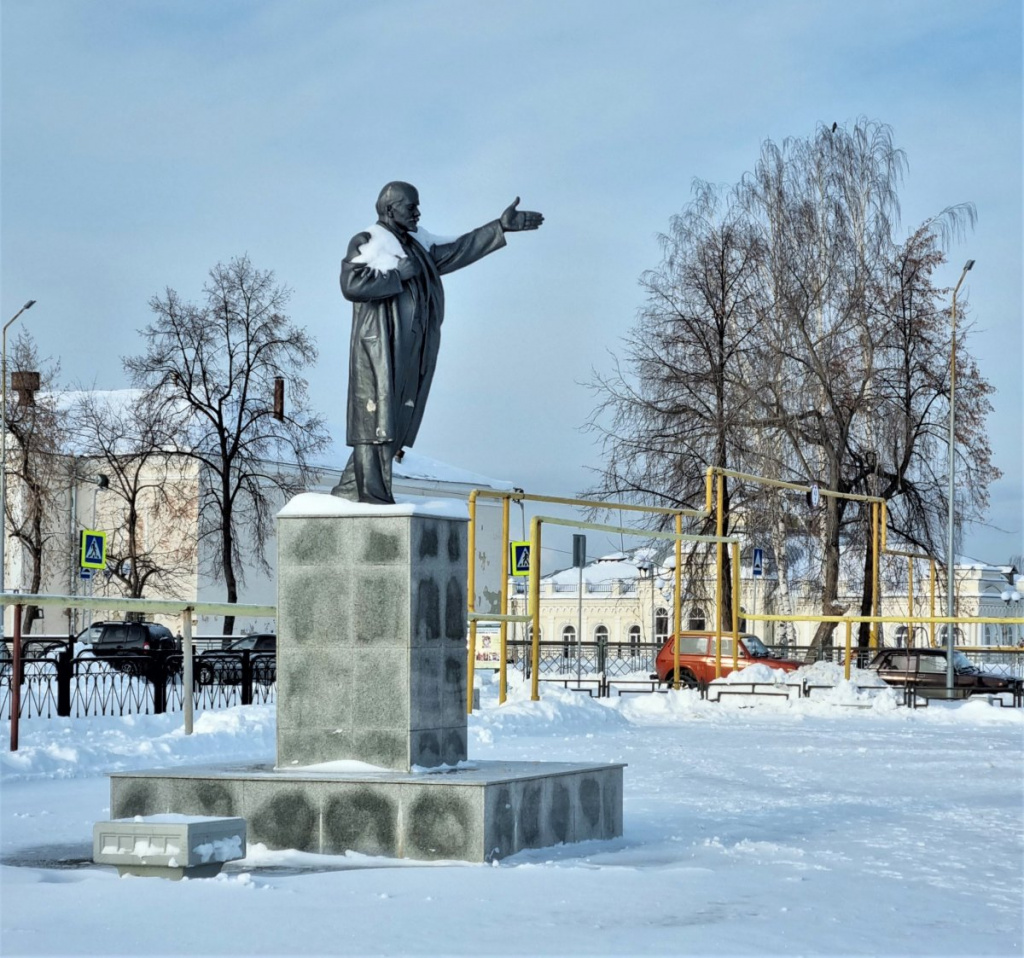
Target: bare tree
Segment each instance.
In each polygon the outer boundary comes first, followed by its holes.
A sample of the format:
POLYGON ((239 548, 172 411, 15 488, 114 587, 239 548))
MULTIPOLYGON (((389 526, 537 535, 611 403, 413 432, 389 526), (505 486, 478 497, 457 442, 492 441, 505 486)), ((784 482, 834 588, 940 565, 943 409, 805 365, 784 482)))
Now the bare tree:
MULTIPOLYGON (((626 343, 625 372, 619 364, 611 377, 594 377, 599 402, 588 426, 601 436, 606 458, 596 493, 666 503, 697 504, 706 465, 738 468, 767 478, 818 484, 826 493, 820 513, 805 518, 817 545, 821 612, 830 616, 848 611, 839 599, 841 550, 863 555, 862 610, 873 608, 871 513, 850 496, 879 496, 891 501, 897 529, 931 548, 944 501, 939 482, 943 441, 938 425, 949 392, 942 337, 945 292, 930 282, 948 244, 975 221, 971 204, 950 207, 915 231, 904 244, 894 239, 899 217, 898 191, 906 161, 886 125, 860 118, 851 129, 822 126, 811 138, 764 143, 757 165, 731 192, 698 184, 693 202, 673 221, 661 268, 642 277, 648 301, 626 343)), ((974 481, 963 489, 960 515, 973 516, 984 506, 987 485, 995 475, 984 434, 988 386, 958 343, 958 379, 963 376, 966 409, 956 437, 974 481)), ((728 529, 760 530, 772 543, 778 572, 784 575, 794 519, 771 496, 732 485, 727 491, 728 529)), ((835 626, 823 623, 813 645, 827 642, 835 626)))
POLYGON ((78 447, 87 451, 88 469, 107 478, 103 515, 107 536, 107 579, 123 596, 142 598, 149 588, 164 596, 178 594, 194 572, 197 550, 195 531, 198 523, 198 483, 193 462, 175 449, 176 438, 188 420, 185 411, 141 392, 125 390, 113 393, 83 392, 73 414, 78 447))
MULTIPOLYGON (((13 488, 7 493, 6 512, 8 536, 19 543, 28 568, 28 575, 21 585, 31 594, 40 594, 45 560, 51 541, 64 542, 64 532, 52 521, 60 512, 61 483, 53 480, 61 474, 62 453, 66 452, 67 430, 53 388, 59 374, 59 363, 40 360, 35 342, 30 333, 22 329, 15 340, 11 364, 11 383, 26 382, 38 375, 38 383, 31 383, 38 389, 13 389, 7 393, 6 427, 9 435, 7 473, 13 488)), ((27 605, 23 614, 23 630, 30 633, 37 616, 37 606, 27 605)))
MULTIPOLYGON (((699 508, 704 504, 707 466, 741 469, 749 462, 748 406, 756 385, 756 366, 750 362, 752 302, 757 265, 756 246, 731 195, 708 183, 695 182, 692 202, 671 221, 671 232, 661 237, 662 266, 643 275, 641 283, 647 298, 635 326, 625 339, 625 369, 617 362, 613 376, 594 375, 591 385, 599 400, 587 427, 600 437, 605 457, 596 487, 585 494, 605 498, 625 498, 654 505, 699 508)), ((686 588, 690 597, 704 597, 709 550, 702 547, 687 551, 686 588)), ((725 549, 722 605, 725 625, 731 628, 731 558, 725 549)), ((729 483, 724 484, 723 533, 729 535, 734 505, 729 483)), ((706 535, 717 531, 712 518, 698 529, 706 535)))
MULTIPOLYGON (((213 267, 204 288, 204 304, 184 303, 172 288, 149 303, 156 319, 142 331, 147 343, 146 354, 123 360, 136 385, 148 390, 155 404, 185 405, 191 414, 178 444, 200 465, 199 535, 215 543, 217 556, 213 573, 225 583, 228 602, 236 602, 244 571, 243 539, 252 542, 250 559, 266 570, 265 545, 270 533, 272 492, 290 495, 305 488, 313 477, 309 458, 323 450, 329 442, 322 417, 309 411, 304 370, 318 358, 314 342, 305 330, 292 324, 285 313, 291 291, 276 283, 273 272, 256 269, 246 255, 213 267), (288 403, 280 418, 275 418, 274 401, 276 379, 287 382, 288 403), (294 462, 298 472, 282 467, 282 459, 294 462)), ((234 616, 225 616, 224 632, 233 633, 234 616)))

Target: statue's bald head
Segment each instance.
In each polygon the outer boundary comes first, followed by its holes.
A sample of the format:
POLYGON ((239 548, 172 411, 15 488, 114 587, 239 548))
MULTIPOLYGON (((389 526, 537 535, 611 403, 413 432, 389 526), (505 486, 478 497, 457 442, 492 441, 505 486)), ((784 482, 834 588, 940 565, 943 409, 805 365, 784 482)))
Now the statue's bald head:
POLYGON ((408 183, 401 181, 393 181, 388 183, 382 188, 376 203, 376 211, 380 219, 385 217, 389 207, 399 200, 404 199, 413 205, 418 205, 419 201, 418 192, 415 187, 408 183))

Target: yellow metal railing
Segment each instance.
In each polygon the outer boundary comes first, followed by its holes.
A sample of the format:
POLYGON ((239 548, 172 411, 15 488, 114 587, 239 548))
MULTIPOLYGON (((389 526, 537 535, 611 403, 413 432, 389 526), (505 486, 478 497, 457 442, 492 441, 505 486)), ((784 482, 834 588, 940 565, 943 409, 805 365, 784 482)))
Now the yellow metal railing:
MULTIPOLYGON (((509 524, 510 503, 524 501, 591 508, 674 516, 676 535, 681 535, 683 517, 704 518, 711 514, 711 478, 709 472, 706 481, 704 510, 649 506, 635 504, 529 494, 522 491, 472 490, 469 496, 469 512, 467 588, 467 616, 469 623, 469 639, 467 671, 467 711, 471 711, 475 669, 478 621, 497 621, 500 627, 499 703, 505 703, 507 696, 507 626, 509 622, 532 622, 531 615, 519 616, 508 614, 509 549, 510 545, 509 524), (501 579, 499 603, 500 613, 478 613, 475 608, 476 588, 476 532, 477 502, 479 498, 501 499, 502 503, 501 579)), ((674 624, 677 635, 681 627, 680 571, 681 567, 681 540, 677 540, 674 624)), ((605 526, 624 533, 658 538, 662 535, 639 529, 605 526)), ((550 518, 545 521, 582 528, 597 528, 580 522, 550 518)), ((531 548, 531 568, 540 566, 540 551, 531 548)))
MULTIPOLYGON (((680 633, 681 599, 681 566, 679 555, 682 541, 717 543, 720 547, 727 543, 732 546, 733 561, 738 567, 739 539, 685 534, 678 532, 663 532, 535 515, 531 518, 530 537, 531 559, 528 594, 529 613, 532 625, 531 660, 531 700, 539 700, 540 610, 540 563, 532 558, 541 554, 543 524, 558 525, 606 532, 672 540, 677 543, 677 557, 673 598, 675 609, 676 636, 680 633)), ((738 592, 734 590, 732 619, 735 657, 738 637, 738 592)), ((716 676, 721 674, 721 617, 719 613, 716 626, 717 633, 716 676)), ((675 642, 674 659, 674 688, 679 689, 679 643, 675 642)), ((716 595, 716 607, 721 608, 720 596, 716 595)))
MULTIPOLYGON (((936 559, 928 554, 892 549, 888 549, 887 538, 888 519, 887 514, 887 504, 883 502, 882 507, 881 550, 883 554, 905 557, 908 561, 908 612, 912 617, 914 609, 914 559, 928 560, 930 571, 929 608, 929 616, 934 617, 936 613, 936 559)), ((929 628, 929 640, 932 647, 936 646, 935 625, 934 621, 929 628)), ((912 633, 913 627, 908 621, 908 628, 912 633)))
MULTIPOLYGON (((739 539, 724 534, 724 482, 726 478, 810 494, 813 486, 713 466, 706 469, 704 510, 681 509, 612 502, 532 495, 519 491, 472 490, 469 497, 468 619, 469 629, 467 708, 471 711, 476 649, 476 625, 481 619, 500 623, 499 702, 505 702, 507 694, 507 623, 530 622, 534 633, 531 644, 532 698, 538 699, 541 528, 544 523, 676 541, 673 623, 676 637, 682 632, 681 548, 683 540, 716 544, 715 600, 716 676, 720 676, 724 610, 724 547, 731 545, 733 657, 737 664, 740 579, 739 539), (512 502, 526 501, 674 516, 675 532, 655 532, 643 529, 542 516, 532 517, 530 531, 531 562, 526 615, 507 615, 509 574, 509 507, 512 502), (476 544, 476 503, 478 498, 502 499, 502 520, 500 613, 478 613, 475 609, 476 544), (682 518, 707 518, 715 514, 715 536, 682 534, 682 518)), ((930 643, 934 648, 936 623, 1020 624, 1022 619, 983 617, 944 617, 935 615, 936 583, 936 561, 932 556, 887 548, 887 503, 882 497, 836 491, 818 487, 820 497, 869 503, 872 547, 872 614, 856 616, 745 615, 749 621, 818 622, 845 623, 848 676, 853 623, 870 623, 869 648, 878 648, 878 623, 908 624, 908 640, 912 643, 915 624, 928 624, 930 643), (908 616, 880 616, 880 558, 882 554, 908 557, 908 616), (913 559, 927 559, 930 564, 930 601, 928 617, 914 615, 913 559)), ((676 642, 674 670, 678 689, 679 646, 676 642)))
MULTIPOLYGON (((818 487, 818 493, 821 497, 863 502, 871 504, 873 600, 872 605, 873 616, 877 616, 880 602, 879 587, 879 560, 884 526, 881 517, 885 502, 881 497, 850 493, 843 493, 818 487)), ((767 478, 721 467, 712 466, 707 469, 707 481, 709 501, 712 476, 716 478, 716 534, 720 536, 724 533, 723 501, 724 497, 724 477, 810 494, 813 487, 805 484, 767 478)), ((720 596, 722 573, 722 549, 719 545, 716 556, 716 577, 720 596)), ((872 622, 869 642, 872 648, 877 647, 877 636, 875 626, 872 622)), ((738 573, 734 571, 734 588, 738 588, 738 573)), ((825 617, 820 621, 832 621, 832 617, 825 617)))

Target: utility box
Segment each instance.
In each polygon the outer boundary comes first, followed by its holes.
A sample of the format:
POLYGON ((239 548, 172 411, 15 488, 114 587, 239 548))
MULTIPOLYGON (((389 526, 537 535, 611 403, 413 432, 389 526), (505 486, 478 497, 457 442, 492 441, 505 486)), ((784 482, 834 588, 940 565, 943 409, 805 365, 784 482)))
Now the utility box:
POLYGON ((93 861, 116 866, 120 875, 164 877, 172 879, 210 877, 218 874, 225 862, 244 858, 246 854, 246 821, 242 818, 222 818, 164 814, 101 822, 94 824, 93 861))

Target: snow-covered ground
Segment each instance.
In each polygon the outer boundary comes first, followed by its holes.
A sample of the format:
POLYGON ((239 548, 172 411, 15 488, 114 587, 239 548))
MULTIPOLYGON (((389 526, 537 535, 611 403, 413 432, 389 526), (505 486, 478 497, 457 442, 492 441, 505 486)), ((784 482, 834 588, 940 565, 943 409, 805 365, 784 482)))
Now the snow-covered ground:
POLYGON ((216 879, 173 881, 117 877, 115 870, 90 863, 92 824, 109 817, 107 770, 274 758, 274 708, 260 706, 200 714, 191 737, 183 735, 180 715, 22 722, 18 753, 0 753, 0 952, 6 955, 641 955, 674 954, 723 955, 1021 955, 1024 944, 1024 712, 980 700, 900 709, 890 691, 859 693, 847 686, 802 700, 732 696, 710 704, 691 691, 600 700, 547 687, 537 704, 517 685, 508 704, 498 708, 495 685, 487 684, 482 709, 470 719, 470 757, 625 762, 624 836, 617 840, 524 852, 493 865, 399 861, 355 855, 327 857, 250 846, 246 860, 229 865, 216 879))

